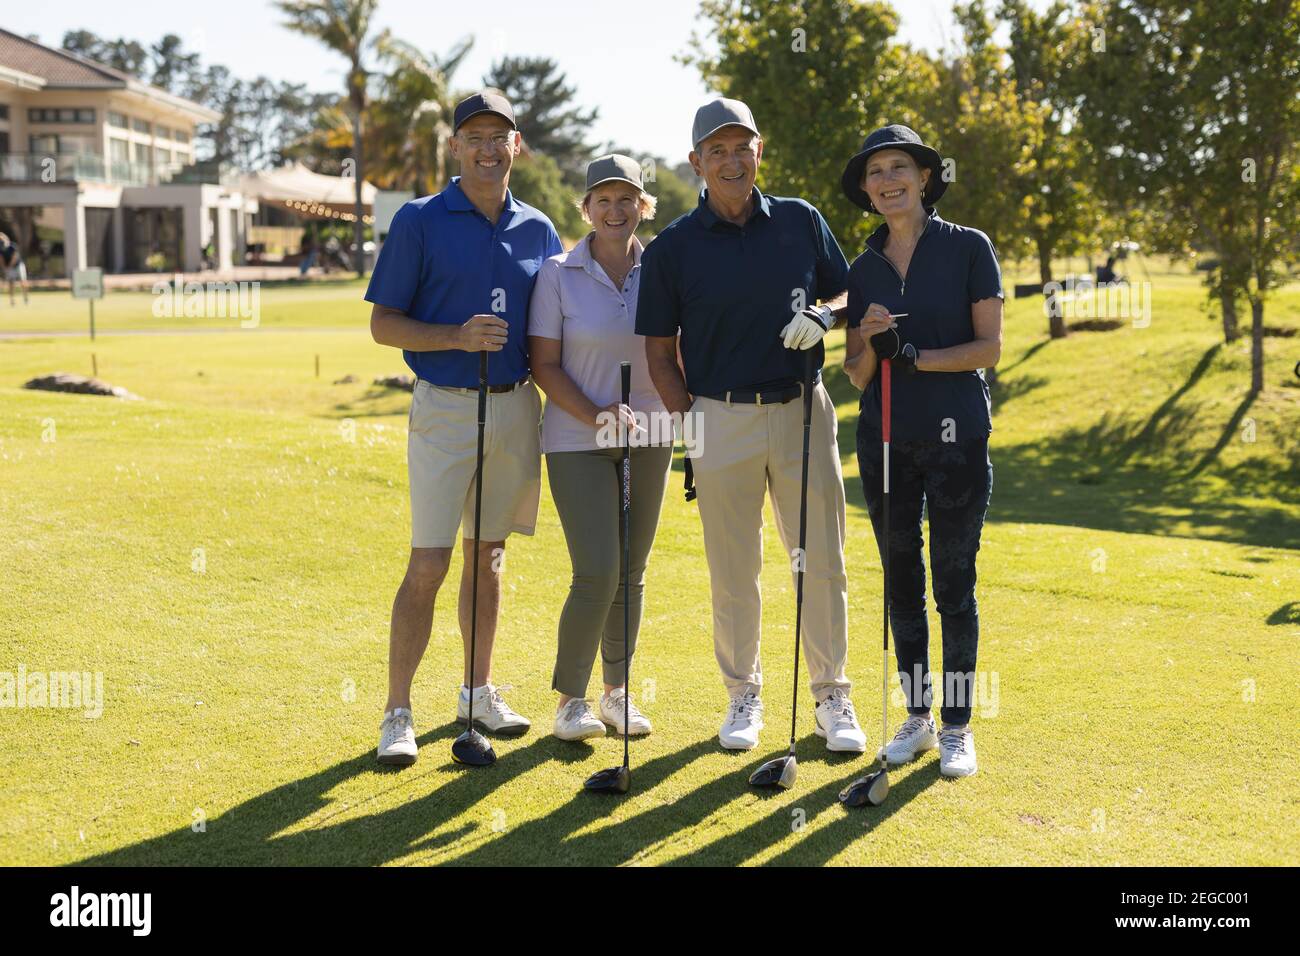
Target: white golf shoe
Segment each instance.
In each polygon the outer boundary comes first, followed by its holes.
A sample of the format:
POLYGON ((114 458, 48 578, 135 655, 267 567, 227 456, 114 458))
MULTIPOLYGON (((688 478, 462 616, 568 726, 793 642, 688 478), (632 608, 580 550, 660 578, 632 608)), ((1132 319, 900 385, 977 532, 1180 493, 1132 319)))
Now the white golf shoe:
POLYGON ((758 695, 751 691, 731 698, 719 735, 720 744, 724 749, 735 750, 750 750, 757 746, 759 733, 763 728, 763 704, 758 695))
MULTIPOLYGON (((613 727, 618 734, 623 734, 624 703, 625 689, 617 688, 607 695, 602 695, 600 702, 600 716, 603 721, 613 727)), ((628 736, 638 736, 650 734, 652 728, 651 723, 629 697, 627 701, 628 717, 628 736)))
POLYGON ((395 708, 385 714, 382 722, 377 757, 380 764, 405 766, 415 763, 417 755, 417 744, 413 726, 413 714, 408 708, 395 708))
POLYGON ((847 694, 841 689, 836 689, 831 695, 816 706, 815 711, 816 720, 815 731, 817 735, 826 739, 828 751, 863 753, 866 748, 866 738, 856 718, 853 705, 847 694))
POLYGON ((962 726, 946 726, 941 729, 938 736, 940 752, 940 771, 942 775, 950 777, 963 777, 973 775, 977 771, 976 755, 973 740, 973 734, 967 724, 962 726))
MULTIPOLYGON (((474 689, 473 723, 476 728, 485 732, 510 736, 523 734, 529 730, 531 723, 528 719, 517 713, 505 702, 498 688, 490 683, 474 689)), ((465 721, 469 715, 469 696, 467 688, 462 686, 458 699, 458 720, 465 721)))
POLYGON ((589 700, 573 698, 557 711, 552 731, 556 737, 568 741, 577 741, 600 736, 605 736, 606 732, 605 724, 592 713, 589 700))
POLYGON ((935 748, 938 744, 935 723, 930 715, 911 715, 902 725, 885 749, 885 757, 888 764, 897 765, 908 763, 924 752, 935 748))

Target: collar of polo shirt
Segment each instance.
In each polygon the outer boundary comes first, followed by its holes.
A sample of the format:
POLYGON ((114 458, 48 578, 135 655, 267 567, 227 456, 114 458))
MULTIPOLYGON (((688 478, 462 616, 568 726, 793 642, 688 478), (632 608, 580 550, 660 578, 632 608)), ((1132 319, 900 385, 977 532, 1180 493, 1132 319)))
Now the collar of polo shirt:
MULTIPOLYGON (((590 249, 590 244, 595 235, 593 231, 576 244, 573 249, 568 252, 560 266, 571 268, 581 268, 591 272, 590 267, 595 264, 590 249)), ((643 246, 639 237, 633 235, 633 265, 628 275, 640 265, 643 250, 643 246)))
MULTIPOLYGON (((718 217, 708 205, 708 192, 707 187, 700 192, 697 209, 697 215, 701 224, 710 229, 720 223, 727 222, 718 217)), ((754 214, 760 213, 770 219, 771 217, 769 200, 755 185, 752 190, 752 196, 754 200, 754 214)), ((726 224, 735 227, 734 223, 726 224)))
MULTIPOLYGON (((882 252, 889 233, 888 223, 882 223, 867 239, 866 244, 877 252, 882 252)), ((931 227, 943 222, 934 207, 930 207, 927 212, 926 222, 921 233, 922 237, 931 227)))
MULTIPOLYGON (((443 194, 443 199, 447 209, 451 211, 462 212, 477 211, 472 203, 464 192, 460 185, 461 176, 453 176, 443 194)), ((519 206, 511 191, 507 188, 504 209, 512 213, 519 212, 519 206)))

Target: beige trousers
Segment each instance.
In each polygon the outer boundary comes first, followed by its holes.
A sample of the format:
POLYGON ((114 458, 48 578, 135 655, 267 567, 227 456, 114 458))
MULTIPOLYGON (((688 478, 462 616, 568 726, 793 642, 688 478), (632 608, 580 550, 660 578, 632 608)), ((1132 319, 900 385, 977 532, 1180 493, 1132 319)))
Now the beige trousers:
MULTIPOLYGON (((728 691, 732 696, 761 688, 760 642, 762 599, 760 589, 764 497, 770 491, 778 531, 791 559, 792 575, 799 536, 799 505, 802 457, 802 397, 780 405, 741 405, 700 397, 692 405, 699 449, 693 465, 712 592, 715 653, 728 691)), ((813 394, 804 590, 802 650, 813 695, 820 702, 836 688, 851 689, 845 671, 847 656, 847 586, 844 555, 845 496, 837 443, 837 424, 834 406, 821 383, 813 394)))

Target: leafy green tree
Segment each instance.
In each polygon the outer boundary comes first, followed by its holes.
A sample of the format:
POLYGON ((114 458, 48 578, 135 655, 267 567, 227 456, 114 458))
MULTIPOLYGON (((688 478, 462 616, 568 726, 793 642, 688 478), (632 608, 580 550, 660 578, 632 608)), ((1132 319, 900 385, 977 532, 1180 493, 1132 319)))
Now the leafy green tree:
POLYGON ((377 48, 384 60, 394 68, 383 79, 381 92, 372 103, 369 148, 373 154, 374 182, 414 189, 416 195, 424 195, 440 189, 453 174, 447 144, 452 132, 454 108, 458 97, 451 89, 451 77, 473 46, 473 38, 461 39, 446 55, 428 54, 385 31, 377 40, 377 48))
POLYGON ((574 201, 581 196, 564 178, 554 159, 542 153, 531 153, 517 157, 511 172, 509 186, 512 194, 518 199, 540 210, 548 216, 561 236, 570 242, 584 236, 590 228, 582 219, 574 201))
POLYGON ((1237 337, 1236 303, 1243 298, 1251 304, 1251 394, 1263 389, 1264 308, 1269 295, 1286 276, 1286 264, 1293 259, 1300 185, 1297 163, 1300 118, 1300 6, 1293 0, 1206 0, 1177 4, 1163 0, 1100 0, 1087 6, 1085 14, 1105 40, 1079 65, 1080 132, 1102 150, 1103 177, 1116 200, 1142 204, 1150 215, 1163 218, 1167 238, 1189 250, 1208 249, 1218 260, 1207 279, 1207 291, 1220 299, 1226 340, 1237 337))

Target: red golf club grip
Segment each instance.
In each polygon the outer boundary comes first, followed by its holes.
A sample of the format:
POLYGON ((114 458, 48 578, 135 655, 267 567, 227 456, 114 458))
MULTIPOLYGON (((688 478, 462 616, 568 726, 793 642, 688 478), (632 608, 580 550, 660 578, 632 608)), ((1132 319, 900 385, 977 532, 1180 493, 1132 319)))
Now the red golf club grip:
POLYGON ((891 360, 883 359, 881 364, 882 414, 882 438, 884 442, 890 442, 891 404, 891 360))

